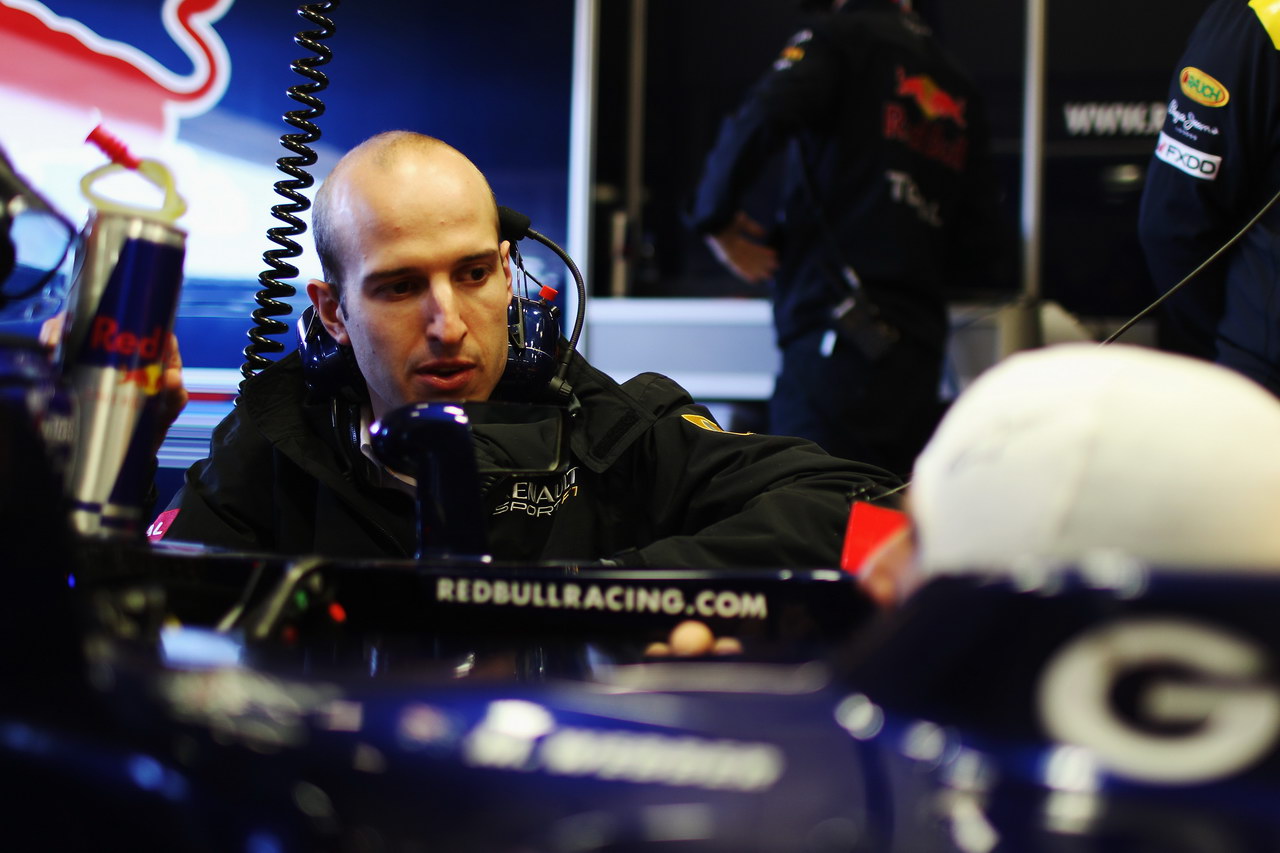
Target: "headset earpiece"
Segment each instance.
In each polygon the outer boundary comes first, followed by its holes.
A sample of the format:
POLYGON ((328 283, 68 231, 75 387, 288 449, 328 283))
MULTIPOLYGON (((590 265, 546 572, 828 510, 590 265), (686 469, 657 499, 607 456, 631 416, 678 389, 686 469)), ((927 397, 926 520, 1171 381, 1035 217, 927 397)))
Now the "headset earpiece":
MULTIPOLYGON (((559 312, 553 302, 558 292, 553 288, 541 285, 537 300, 515 293, 508 306, 508 361, 502 377, 492 395, 495 400, 568 402, 572 391, 558 374, 563 371, 568 353, 561 353, 561 331, 558 316, 559 312)), ((511 209, 499 206, 499 238, 510 242, 510 257, 520 281, 535 280, 525 269, 517 243, 526 236, 533 236, 541 241, 546 240, 530 228, 531 218, 511 209)))
POLYGON ((363 402, 367 397, 367 388, 351 348, 337 343, 316 314, 314 306, 307 306, 296 323, 299 340, 299 352, 302 359, 304 380, 309 398, 317 401, 335 396, 347 402, 363 402))
POLYGON ((560 343, 560 328, 556 309, 546 297, 536 300, 514 295, 508 306, 508 360, 502 376, 492 395, 494 400, 515 401, 536 401, 546 399, 548 389, 555 376, 559 361, 560 343))

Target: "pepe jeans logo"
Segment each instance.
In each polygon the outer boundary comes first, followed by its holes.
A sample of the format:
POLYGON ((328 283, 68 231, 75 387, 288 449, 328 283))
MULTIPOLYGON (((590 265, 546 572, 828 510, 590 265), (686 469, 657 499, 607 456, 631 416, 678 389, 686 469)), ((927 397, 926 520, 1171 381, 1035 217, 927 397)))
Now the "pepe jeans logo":
POLYGON ((1181 70, 1179 77, 1181 91, 1194 101, 1200 104, 1211 107, 1222 107, 1228 103, 1230 95, 1226 87, 1212 76, 1199 69, 1189 65, 1181 70))
POLYGON ((1182 111, 1177 100, 1173 98, 1168 105, 1167 114, 1177 131, 1192 139, 1198 139, 1201 133, 1216 136, 1220 133, 1219 128, 1207 124, 1200 120, 1193 111, 1182 111))

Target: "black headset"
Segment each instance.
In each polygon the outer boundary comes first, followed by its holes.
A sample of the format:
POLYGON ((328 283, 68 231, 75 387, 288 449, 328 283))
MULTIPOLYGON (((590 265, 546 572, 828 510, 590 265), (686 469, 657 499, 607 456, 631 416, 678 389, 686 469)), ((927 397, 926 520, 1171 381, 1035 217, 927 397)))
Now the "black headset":
MULTIPOLYGON (((559 256, 573 275, 579 296, 574 328, 568 342, 562 341, 558 309, 552 301, 558 293, 552 288, 541 285, 537 298, 517 293, 508 305, 508 357, 504 371, 490 398, 498 401, 570 403, 573 391, 567 380, 568 365, 577 344, 585 316, 585 284, 574 262, 558 245, 530 227, 531 218, 505 207, 499 207, 500 240, 510 241, 510 252, 522 290, 526 290, 528 280, 538 281, 525 270, 517 245, 526 235, 544 244, 559 256)), ((337 343, 316 316, 314 306, 307 306, 296 323, 305 384, 309 397, 318 400, 334 397, 347 402, 358 403, 367 400, 367 388, 351 348, 337 343)))

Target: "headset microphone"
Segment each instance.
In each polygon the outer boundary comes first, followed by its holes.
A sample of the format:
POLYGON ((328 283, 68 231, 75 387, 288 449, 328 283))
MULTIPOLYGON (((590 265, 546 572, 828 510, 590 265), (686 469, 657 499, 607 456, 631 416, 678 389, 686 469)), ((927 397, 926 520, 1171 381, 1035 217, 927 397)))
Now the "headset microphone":
POLYGON ((519 212, 504 206, 498 206, 500 234, 501 239, 509 241, 514 245, 529 233, 531 218, 519 212))

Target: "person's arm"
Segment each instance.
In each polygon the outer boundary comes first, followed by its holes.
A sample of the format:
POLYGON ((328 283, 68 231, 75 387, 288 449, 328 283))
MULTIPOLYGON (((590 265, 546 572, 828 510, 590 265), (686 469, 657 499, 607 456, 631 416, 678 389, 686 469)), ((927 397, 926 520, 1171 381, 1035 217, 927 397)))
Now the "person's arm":
POLYGON ((722 432, 702 407, 687 404, 661 417, 633 453, 632 462, 638 486, 645 491, 648 515, 659 538, 643 547, 613 556, 620 564, 659 567, 737 568, 829 568, 838 566, 852 497, 871 498, 900 483, 889 471, 833 457, 810 442, 790 437, 722 432))
MULTIPOLYGON (((1168 290, 1217 250, 1277 189, 1275 169, 1269 162, 1277 144, 1277 128, 1272 120, 1276 95, 1280 95, 1280 53, 1256 15, 1246 4, 1218 4, 1211 7, 1198 23, 1172 75, 1166 106, 1166 117, 1149 165, 1139 211, 1139 234, 1149 270, 1158 293, 1168 290)), ((1196 354, 1212 357, 1214 329, 1221 311, 1225 264, 1217 262, 1170 301, 1170 307, 1196 354)))
POLYGON ((716 259, 740 279, 752 284, 761 284, 772 278, 778 266, 777 251, 765 243, 767 229, 740 210, 730 224, 716 233, 704 235, 706 242, 716 259))
POLYGON ((755 86, 737 112, 722 123, 717 140, 708 156, 689 214, 690 225, 700 234, 729 236, 742 230, 732 231, 744 195, 761 175, 770 160, 798 130, 821 120, 830 111, 839 77, 839 57, 835 47, 819 36, 813 37, 806 31, 791 40, 774 66, 755 86))

